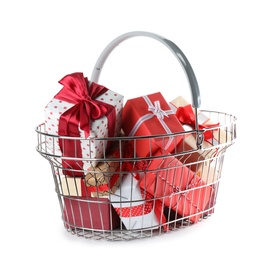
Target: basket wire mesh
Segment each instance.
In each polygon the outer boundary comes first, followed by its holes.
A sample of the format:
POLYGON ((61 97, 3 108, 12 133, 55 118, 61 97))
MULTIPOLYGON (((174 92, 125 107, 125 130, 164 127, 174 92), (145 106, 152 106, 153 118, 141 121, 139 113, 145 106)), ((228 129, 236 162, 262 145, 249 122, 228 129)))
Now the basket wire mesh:
MULTIPOLYGON (((125 150, 126 144, 135 143, 143 138, 151 139, 154 137, 138 137, 130 138, 122 136, 110 139, 120 153, 120 157, 108 157, 108 153, 104 149, 104 157, 100 158, 97 167, 92 167, 88 170, 74 170, 68 167, 63 167, 63 160, 91 161, 96 159, 84 158, 65 158, 60 155, 57 146, 52 148, 47 145, 49 139, 53 139, 57 142, 69 137, 48 135, 43 124, 37 126, 36 130, 38 137, 37 151, 50 162, 57 195, 59 200, 64 227, 70 232, 84 238, 100 239, 113 241, 118 240, 129 240, 139 238, 150 237, 191 225, 209 217, 214 213, 225 153, 227 148, 234 143, 236 136, 236 117, 225 113, 207 111, 210 118, 216 118, 221 124, 210 131, 218 131, 222 128, 228 136, 219 136, 218 144, 205 149, 185 150, 168 154, 153 154, 150 148, 150 156, 146 158, 138 158, 134 147, 130 153, 130 157, 126 157, 125 150), (157 182, 162 176, 167 180, 157 183, 160 187, 160 193, 153 189, 153 194, 148 196, 144 194, 140 197, 132 194, 140 187, 136 176, 141 176, 141 190, 145 191, 150 189, 145 181, 145 177, 150 173, 157 182), (192 179, 204 180, 198 185, 190 185, 189 179, 181 180, 183 173, 188 170, 194 172, 192 179), (120 184, 126 177, 129 190, 119 189, 118 196, 114 193, 120 184), (185 182, 185 189, 181 190, 173 184, 164 185, 168 182, 185 182), (184 203, 184 199, 189 201, 187 212, 180 214, 180 209, 184 203), (100 182, 101 177, 107 186, 106 191, 100 191, 100 182), (205 208, 201 207, 194 211, 194 203, 201 206, 201 200, 206 201, 205 208), (154 215, 157 205, 159 201, 161 211, 156 219, 154 215), (88 175, 94 176, 93 186, 88 186, 88 175), (111 185, 107 178, 110 179, 117 175, 115 183, 116 187, 111 185), (197 156, 197 160, 190 160, 190 156, 197 156), (85 179, 77 177, 80 173, 85 176, 85 179), (63 174, 68 170, 73 173, 68 175, 63 174), (154 216, 145 217, 152 212, 154 216), (125 217, 119 218, 125 213, 125 217), (126 217, 125 226, 123 222, 126 217), (92 187, 92 191, 87 190, 92 187)), ((184 137, 189 134, 196 135, 196 130, 173 134, 174 139, 180 136, 184 137)), ((87 141, 109 141, 109 137, 96 140, 90 139, 87 141)), ((75 142, 81 141, 82 138, 69 138, 75 142)), ((166 134, 154 138, 167 138, 166 134)))

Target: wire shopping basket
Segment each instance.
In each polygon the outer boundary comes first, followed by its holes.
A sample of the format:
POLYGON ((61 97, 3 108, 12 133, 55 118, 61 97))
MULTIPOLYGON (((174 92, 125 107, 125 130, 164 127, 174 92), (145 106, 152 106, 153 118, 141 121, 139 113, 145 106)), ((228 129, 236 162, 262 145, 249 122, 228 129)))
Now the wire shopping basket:
MULTIPOLYGON (((129 32, 118 37, 106 47, 95 64, 90 82, 97 83, 104 63, 111 52, 118 44, 129 38, 137 36, 147 36, 159 41, 169 48, 177 59, 187 75, 192 95, 192 107, 181 97, 169 102, 170 112, 182 117, 185 109, 190 111, 194 127, 182 128, 178 131, 161 134, 134 134, 142 123, 136 123, 138 128, 128 135, 121 131, 116 137, 102 136, 77 136, 51 132, 46 121, 36 127, 38 138, 37 151, 48 160, 51 166, 57 196, 60 204, 61 214, 65 229, 73 234, 85 238, 114 241, 138 239, 162 234, 200 222, 213 214, 216 204, 224 157, 227 149, 233 144, 236 138, 236 117, 230 114, 199 109, 200 105, 200 95, 197 81, 191 65, 181 50, 172 42, 158 35, 147 32, 129 32), (91 153, 98 152, 99 146, 99 154, 94 157, 91 153)), ((166 113, 157 102, 151 101, 154 96, 145 96, 144 100, 148 105, 150 111, 166 113)), ((132 117, 124 114, 121 120, 131 121, 132 117)), ((158 120, 163 120, 163 114, 157 115, 158 120)))

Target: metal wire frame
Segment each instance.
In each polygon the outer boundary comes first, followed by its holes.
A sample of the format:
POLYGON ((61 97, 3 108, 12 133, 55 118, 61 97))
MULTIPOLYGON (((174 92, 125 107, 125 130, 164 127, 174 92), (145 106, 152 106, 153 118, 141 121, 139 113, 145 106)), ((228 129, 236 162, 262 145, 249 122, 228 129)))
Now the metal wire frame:
MULTIPOLYGON (((55 185, 55 190, 60 204, 61 214, 65 229, 72 234, 89 239, 114 241, 138 239, 159 235, 197 223, 209 217, 214 213, 225 153, 227 149, 236 141, 236 117, 225 113, 203 110, 213 121, 220 122, 219 126, 207 129, 201 132, 222 130, 227 136, 218 135, 218 142, 212 144, 208 147, 186 149, 183 145, 182 150, 178 149, 178 140, 189 135, 196 136, 200 134, 194 130, 178 133, 157 136, 129 137, 124 136, 112 138, 93 138, 87 139, 67 137, 47 134, 43 124, 36 127, 38 139, 37 151, 49 161, 55 185), (119 182, 116 187, 119 191, 119 197, 110 192, 105 196, 98 191, 91 194, 86 191, 83 197, 85 185, 78 185, 78 174, 85 176, 89 173, 96 175, 102 172, 96 167, 73 169, 73 176, 68 176, 64 174, 66 170, 71 170, 68 163, 64 168, 63 160, 69 160, 93 163, 100 163, 105 164, 118 163, 119 167, 114 171, 105 169, 102 174, 118 175, 119 182), (133 179, 137 174, 143 180, 150 174, 154 174, 156 180, 163 174, 169 183, 168 175, 172 174, 172 179, 182 179, 184 169, 194 172, 193 178, 199 178, 202 182, 197 186, 190 186, 187 179, 186 189, 180 189, 170 183, 171 193, 164 191, 156 195, 156 189, 151 197, 133 198, 134 187, 133 179), (109 157, 105 148, 100 158, 65 157, 58 151, 57 142, 68 138, 74 142, 83 141, 91 142, 96 141, 102 141, 105 147, 108 141, 114 142, 119 152, 119 157, 109 157), (131 224, 133 220, 132 209, 135 205, 148 205, 151 212, 155 212, 155 206, 158 200, 161 204, 161 217, 165 218, 164 222, 151 220, 148 224, 144 223, 145 207, 140 208, 141 212, 138 219, 137 228, 131 224), (198 204, 205 198, 208 202, 206 206, 194 212, 190 209, 188 215, 182 215, 178 209, 183 206, 173 206, 171 202, 177 198, 177 204, 181 203, 187 195, 198 204), (176 144, 171 154, 153 154, 153 148, 154 140, 166 141, 170 136, 176 144), (150 152, 147 157, 137 157, 136 149, 137 143, 144 139, 149 140, 150 152), (131 178, 130 194, 122 194, 122 185, 119 185, 125 178, 131 178), (132 153, 127 158, 123 151, 124 144, 128 142, 133 143, 132 153), (121 213, 130 208, 128 220, 126 226, 121 213), (130 164, 129 170, 123 167, 126 163, 130 164), (49 147, 48 142, 49 138, 53 146, 49 147), (154 162, 157 168, 151 167, 154 162), (117 215, 116 207, 120 211, 117 215), (194 156, 194 160, 189 159, 194 156)), ((142 190, 147 190, 147 184, 142 181, 142 190)), ((112 189, 109 184, 108 190, 112 189)))

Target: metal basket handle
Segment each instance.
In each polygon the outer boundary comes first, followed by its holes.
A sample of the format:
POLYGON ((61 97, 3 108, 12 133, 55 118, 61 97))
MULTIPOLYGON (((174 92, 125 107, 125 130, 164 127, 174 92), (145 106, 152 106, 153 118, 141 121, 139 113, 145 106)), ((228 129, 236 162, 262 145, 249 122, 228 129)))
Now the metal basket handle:
POLYGON ((94 67, 90 81, 98 83, 99 77, 103 66, 110 53, 122 42, 127 39, 138 36, 144 36, 152 38, 157 40, 163 44, 170 49, 170 50, 178 60, 180 64, 184 70, 188 79, 191 91, 192 99, 192 103, 195 109, 196 120, 196 124, 195 126, 196 130, 199 134, 198 133, 197 144, 200 148, 203 138, 202 134, 199 132, 197 112, 197 108, 199 108, 201 104, 200 92, 197 80, 193 70, 188 60, 184 54, 176 44, 169 40, 159 35, 153 33, 142 31, 132 31, 119 36, 109 43, 103 51, 99 57, 94 67))

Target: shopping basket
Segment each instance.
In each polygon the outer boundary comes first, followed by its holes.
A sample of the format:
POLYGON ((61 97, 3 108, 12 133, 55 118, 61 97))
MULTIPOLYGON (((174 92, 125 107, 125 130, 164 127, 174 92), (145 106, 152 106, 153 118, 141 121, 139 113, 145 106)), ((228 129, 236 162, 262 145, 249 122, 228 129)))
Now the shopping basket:
MULTIPOLYGON (((136 31, 123 34, 112 41, 104 50, 95 64, 90 82, 98 82, 101 71, 105 61, 114 48, 126 39, 137 36, 145 36, 157 40, 166 46, 174 55, 184 70, 190 84, 192 99, 193 127, 177 132, 154 135, 141 135, 135 136, 122 133, 115 137, 77 137, 48 133, 44 122, 36 127, 38 138, 37 151, 48 160, 51 166, 56 192, 60 205, 62 219, 65 229, 78 236, 91 239, 115 241, 136 239, 156 236, 200 222, 214 214, 224 157, 227 149, 236 141, 236 117, 227 113, 204 110, 200 110, 200 94, 198 84, 192 68, 187 58, 175 43, 159 35, 147 32, 136 31), (98 142, 103 145, 101 158, 94 158, 85 153, 80 156, 70 155, 65 151, 83 142, 89 145, 98 142), (140 155, 139 149, 147 149, 147 156, 140 155), (214 123, 202 125, 203 117, 214 123), (81 166, 87 162, 94 166, 87 169, 81 166), (170 153, 165 147, 169 145, 170 140, 173 147, 170 153), (106 148, 109 143, 113 146, 111 154, 106 148), (62 143, 62 154, 58 149, 62 143), (77 165, 76 169, 69 165, 77 165), (154 149, 158 143, 159 149, 154 149), (49 146, 49 142, 54 145, 49 146)), ((189 105, 180 97, 170 102, 169 105, 176 114, 180 107, 189 105)))

